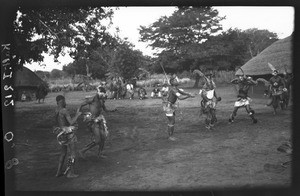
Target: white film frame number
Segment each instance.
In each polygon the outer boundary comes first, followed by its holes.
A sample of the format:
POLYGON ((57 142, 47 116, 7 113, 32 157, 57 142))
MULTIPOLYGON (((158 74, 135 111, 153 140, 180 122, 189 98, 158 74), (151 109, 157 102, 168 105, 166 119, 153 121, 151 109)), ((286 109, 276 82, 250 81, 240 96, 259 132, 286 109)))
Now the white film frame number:
POLYGON ((12 141, 14 136, 14 135, 11 131, 9 132, 8 132, 5 134, 4 139, 8 142, 12 141), (11 135, 10 139, 9 137, 8 139, 8 135, 11 135))
POLYGON ((5 167, 6 169, 10 169, 14 166, 19 164, 19 160, 16 158, 11 158, 13 159, 9 160, 5 163, 5 167))

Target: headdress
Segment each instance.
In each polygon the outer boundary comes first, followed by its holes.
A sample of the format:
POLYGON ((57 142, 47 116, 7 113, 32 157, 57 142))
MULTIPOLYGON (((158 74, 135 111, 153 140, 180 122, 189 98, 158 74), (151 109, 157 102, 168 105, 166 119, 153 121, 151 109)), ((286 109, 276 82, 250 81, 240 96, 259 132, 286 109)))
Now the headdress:
POLYGON ((174 83, 174 82, 178 82, 176 83, 180 82, 178 81, 178 77, 173 75, 173 76, 170 77, 169 82, 172 86, 174 83))

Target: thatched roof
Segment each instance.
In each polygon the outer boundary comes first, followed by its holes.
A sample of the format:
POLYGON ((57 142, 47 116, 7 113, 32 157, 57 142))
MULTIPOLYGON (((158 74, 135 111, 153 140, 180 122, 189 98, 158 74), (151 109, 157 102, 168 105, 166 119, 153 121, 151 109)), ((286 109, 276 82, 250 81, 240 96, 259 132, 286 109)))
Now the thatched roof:
POLYGON ((23 68, 16 71, 14 77, 14 86, 17 87, 37 87, 41 84, 45 82, 33 72, 29 69, 25 67, 23 67, 23 68))
MULTIPOLYGON (((284 66, 286 65, 287 70, 288 74, 292 72, 292 35, 290 36, 285 38, 277 41, 265 49, 259 54, 255 57, 251 59, 245 64, 241 67, 246 75, 262 75, 271 74, 271 70, 268 65, 268 62, 272 64, 279 72, 279 73, 283 73, 285 70, 284 66)), ((241 69, 237 70, 236 75, 238 75, 242 74, 241 69)))

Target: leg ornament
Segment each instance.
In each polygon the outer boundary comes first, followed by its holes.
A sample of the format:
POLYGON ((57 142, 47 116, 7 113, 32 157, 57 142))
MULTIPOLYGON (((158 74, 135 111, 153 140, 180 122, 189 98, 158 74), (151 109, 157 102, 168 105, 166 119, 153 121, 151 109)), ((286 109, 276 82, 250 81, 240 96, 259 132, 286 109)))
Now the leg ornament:
POLYGON ((238 107, 234 107, 234 109, 231 115, 230 116, 229 121, 230 123, 234 122, 234 119, 237 114, 238 107))
POLYGON ((254 114, 255 113, 253 109, 251 109, 249 105, 247 107, 246 105, 246 110, 247 112, 251 118, 253 122, 253 123, 257 123, 257 119, 255 119, 254 114))
POLYGON ((69 171, 70 170, 71 170, 75 163, 75 158, 71 157, 68 159, 67 166, 67 167, 64 173, 65 176, 69 171))

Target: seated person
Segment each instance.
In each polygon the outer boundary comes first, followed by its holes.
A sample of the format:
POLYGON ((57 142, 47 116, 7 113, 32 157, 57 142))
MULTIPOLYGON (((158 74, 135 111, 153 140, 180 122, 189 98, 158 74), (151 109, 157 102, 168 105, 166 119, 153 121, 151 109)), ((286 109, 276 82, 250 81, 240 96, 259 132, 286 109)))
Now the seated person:
POLYGON ((139 99, 143 99, 146 98, 147 92, 146 94, 146 90, 142 87, 141 86, 138 90, 138 95, 139 99))
POLYGON ((151 98, 157 98, 155 97, 161 98, 162 96, 161 92, 160 91, 160 90, 157 85, 156 85, 154 89, 152 90, 151 94, 151 98))
POLYGON ((130 99, 133 99, 134 95, 134 89, 133 84, 129 83, 126 85, 127 92, 129 96, 130 99))
POLYGON ((21 100, 22 102, 26 101, 27 97, 25 91, 23 91, 21 96, 21 100))

